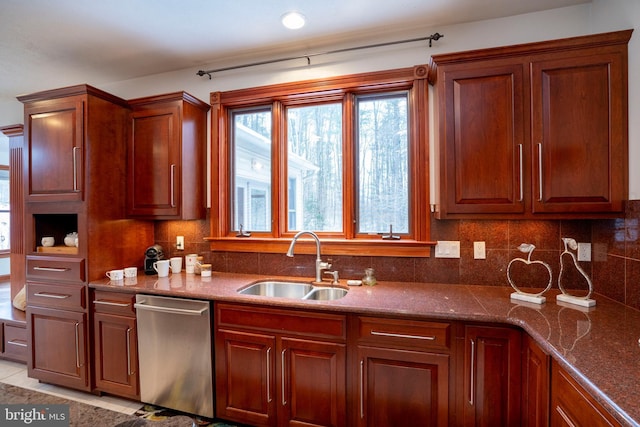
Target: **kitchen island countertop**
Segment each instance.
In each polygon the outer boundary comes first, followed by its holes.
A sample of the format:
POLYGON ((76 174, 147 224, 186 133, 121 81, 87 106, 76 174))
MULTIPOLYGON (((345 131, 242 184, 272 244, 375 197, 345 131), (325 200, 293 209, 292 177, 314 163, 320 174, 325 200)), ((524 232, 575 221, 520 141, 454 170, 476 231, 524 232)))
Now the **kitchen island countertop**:
POLYGON ((501 323, 519 326, 529 334, 616 418, 624 425, 640 426, 640 312, 600 295, 595 295, 596 307, 585 308, 556 301, 557 289, 553 289, 545 295, 547 302, 541 305, 510 301, 511 287, 402 282, 380 282, 375 286, 350 287, 347 295, 340 299, 329 301, 314 301, 238 294, 237 290, 257 281, 269 279, 286 279, 292 281, 308 281, 312 279, 225 273, 214 272, 210 278, 192 274, 172 274, 167 279, 139 273, 136 279, 116 282, 105 279, 92 282, 88 285, 95 289, 264 305, 274 307, 361 314, 368 315, 399 316, 415 318, 501 323))

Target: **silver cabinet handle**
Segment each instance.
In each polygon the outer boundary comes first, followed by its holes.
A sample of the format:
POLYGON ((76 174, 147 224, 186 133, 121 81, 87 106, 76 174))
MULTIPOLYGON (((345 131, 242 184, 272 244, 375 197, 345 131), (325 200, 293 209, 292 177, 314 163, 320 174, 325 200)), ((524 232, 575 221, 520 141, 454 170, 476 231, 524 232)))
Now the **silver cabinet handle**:
POLYGON ((102 300, 94 300, 93 302, 94 304, 111 306, 124 307, 128 307, 132 304, 128 303, 124 303, 114 302, 102 300))
POLYGON ((364 360, 361 359, 360 364, 360 386, 359 384, 360 392, 360 413, 361 419, 364 419, 364 360))
POLYGON ((403 338, 423 340, 433 341, 436 340, 436 336, 428 336, 412 335, 402 334, 383 332, 372 330, 370 335, 381 336, 390 337, 403 338))
POLYGON ((171 164, 170 175, 171 182, 170 191, 171 203, 171 207, 175 207, 174 192, 175 188, 175 180, 174 182, 175 174, 175 170, 176 166, 175 164, 171 164))
POLYGON ((520 177, 519 181, 520 183, 520 187, 519 202, 523 202, 523 146, 522 144, 518 144, 519 154, 519 169, 520 177))
POLYGON ((267 382, 267 401, 270 402, 272 401, 270 390, 270 364, 271 366, 270 359, 271 348, 270 346, 267 350, 266 355, 266 359, 267 379, 266 384, 267 382))
POLYGON ((41 271, 54 272, 65 272, 70 270, 70 268, 65 268, 47 267, 35 266, 34 265, 33 270, 41 271))
POLYGON ((34 296, 57 299, 64 299, 72 297, 70 296, 72 295, 62 294, 54 294, 43 292, 39 292, 34 294, 34 296))
POLYGON ((9 340, 11 341, 7 341, 7 344, 11 344, 17 346, 23 347, 27 347, 27 344, 21 341, 9 340))
POLYGON ((75 335, 76 355, 76 367, 79 368, 81 367, 80 362, 79 338, 79 322, 75 322, 75 335))
POLYGON ((543 198, 543 179, 542 175, 543 171, 542 160, 543 156, 542 155, 542 144, 538 143, 538 162, 539 184, 539 196, 538 201, 542 202, 543 198))
POLYGON ((282 398, 282 406, 286 406, 287 403, 286 399, 285 382, 285 375, 286 349, 283 349, 281 353, 281 376, 282 398))
POLYGON ((475 343, 473 339, 470 340, 471 345, 470 364, 470 386, 469 401, 470 405, 474 406, 475 383, 474 385, 475 377, 475 343))
POLYGON ((77 166, 77 152, 80 148, 74 146, 72 151, 73 155, 73 189, 74 193, 79 191, 78 187, 77 166))
POLYGON ((128 375, 133 375, 134 372, 131 371, 131 359, 130 342, 131 328, 128 328, 126 332, 126 338, 127 342, 126 346, 127 356, 127 367, 128 375))

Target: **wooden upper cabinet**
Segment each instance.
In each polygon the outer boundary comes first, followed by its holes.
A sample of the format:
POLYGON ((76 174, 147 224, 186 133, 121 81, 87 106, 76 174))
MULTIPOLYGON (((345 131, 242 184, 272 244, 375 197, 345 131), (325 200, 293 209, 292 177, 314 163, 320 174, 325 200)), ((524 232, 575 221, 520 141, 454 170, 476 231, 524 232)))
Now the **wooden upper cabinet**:
POLYGON ((83 165, 84 133, 83 135, 84 110, 86 96, 79 95, 65 98, 25 103, 25 130, 26 152, 24 169, 26 173, 26 201, 82 201, 84 196, 83 165))
POLYGON ((434 56, 430 65, 430 82, 436 86, 436 182, 437 198, 436 215, 440 218, 531 218, 612 217, 622 214, 628 191, 627 82, 627 46, 632 30, 612 33, 434 56))
POLYGON ((138 99, 130 101, 132 112, 132 129, 128 152, 127 194, 127 213, 129 217, 156 219, 203 219, 206 214, 206 136, 207 114, 209 105, 183 92, 138 99))
POLYGON ((627 194, 628 143, 627 138, 627 76, 626 45, 580 51, 580 56, 567 57, 563 54, 531 63, 532 113, 532 134, 534 174, 534 185, 533 212, 622 212, 627 194))
POLYGON ((466 67, 444 72, 444 96, 439 98, 439 106, 445 113, 439 117, 442 128, 449 130, 444 136, 441 169, 442 177, 440 190, 444 213, 483 213, 487 212, 510 213, 523 213, 525 208, 523 192, 524 188, 523 159, 525 122, 524 117, 524 90, 523 68, 521 64, 498 65, 489 61, 478 64, 472 69, 466 67))
POLYGON ((113 181, 119 178, 124 167, 119 155, 123 149, 128 107, 126 101, 94 87, 82 84, 63 88, 44 91, 18 97, 24 104, 24 176, 25 202, 89 202, 97 207, 100 203, 94 200, 118 190, 119 186, 114 186, 113 181), (105 178, 105 170, 112 178, 105 178))

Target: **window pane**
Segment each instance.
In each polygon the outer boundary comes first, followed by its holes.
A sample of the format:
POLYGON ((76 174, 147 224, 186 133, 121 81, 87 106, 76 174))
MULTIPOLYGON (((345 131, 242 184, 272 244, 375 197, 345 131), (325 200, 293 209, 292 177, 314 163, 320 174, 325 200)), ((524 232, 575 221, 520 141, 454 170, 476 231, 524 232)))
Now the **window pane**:
POLYGON ((408 126, 407 93, 380 97, 360 97, 357 102, 358 152, 358 233, 373 233, 388 232, 391 224, 395 233, 409 233, 409 211, 408 126))
POLYGON ((232 115, 232 162, 233 168, 232 181, 234 199, 232 217, 234 230, 239 230, 241 225, 244 231, 252 231, 267 232, 271 230, 271 111, 267 110, 235 112, 232 115))
POLYGON ((0 212, 0 250, 5 250, 10 249, 10 216, 9 212, 0 212))
POLYGON ((343 204, 342 173, 342 107, 339 103, 289 108, 287 112, 288 142, 288 183, 296 187, 288 189, 289 198, 288 205, 290 213, 295 213, 295 218, 289 218, 288 230, 292 231, 307 230, 337 232, 342 232, 343 228, 342 208, 343 204))

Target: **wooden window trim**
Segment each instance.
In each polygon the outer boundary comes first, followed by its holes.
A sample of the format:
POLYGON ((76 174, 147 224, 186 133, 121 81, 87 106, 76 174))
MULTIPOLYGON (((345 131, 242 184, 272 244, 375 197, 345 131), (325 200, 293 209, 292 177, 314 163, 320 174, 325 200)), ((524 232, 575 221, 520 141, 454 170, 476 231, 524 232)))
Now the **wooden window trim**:
MULTIPOLYGON (((288 106, 307 103, 311 100, 318 102, 337 100, 343 102, 345 122, 352 120, 352 108, 348 107, 353 101, 352 93, 369 93, 409 90, 410 138, 410 172, 412 176, 410 192, 410 207, 413 239, 387 240, 357 237, 352 224, 348 224, 345 217, 344 234, 354 238, 344 238, 326 233, 319 233, 323 244, 323 254, 413 257, 426 257, 430 255, 430 248, 437 243, 430 240, 429 181, 429 150, 427 65, 420 65, 415 67, 264 86, 210 94, 211 114, 211 186, 212 192, 210 225, 212 234, 205 239, 210 242, 212 251, 286 253, 293 233, 284 233, 286 217, 276 216, 271 233, 254 233, 248 238, 239 238, 231 231, 229 181, 229 111, 235 108, 268 105, 273 106, 274 123, 283 116, 284 105, 288 106)), ((272 202, 279 212, 286 212, 283 183, 280 178, 273 186, 272 202)), ((344 198, 347 209, 353 211, 354 176, 350 173, 344 173, 344 198)), ((274 166, 280 175, 284 172, 286 153, 276 153, 274 166)), ((300 253, 315 253, 315 245, 303 243, 295 250, 300 253)), ((344 153, 343 164, 348 166, 353 160, 353 148, 349 147, 344 153)), ((281 125, 275 125, 273 138, 277 141, 283 131, 281 125)))

